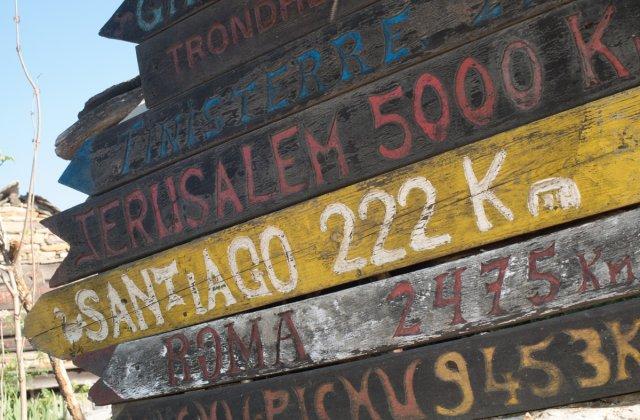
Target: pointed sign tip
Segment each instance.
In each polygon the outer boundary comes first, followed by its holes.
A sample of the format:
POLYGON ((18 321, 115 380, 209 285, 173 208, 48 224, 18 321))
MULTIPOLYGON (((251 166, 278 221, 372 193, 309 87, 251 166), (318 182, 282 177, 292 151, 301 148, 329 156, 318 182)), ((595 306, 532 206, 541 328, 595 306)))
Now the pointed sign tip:
POLYGON ((64 264, 61 264, 55 272, 49 281, 49 286, 53 288, 61 286, 67 283, 64 280, 64 276, 62 272, 63 270, 64 264))
POLYGON ((103 25, 103 27, 99 30, 98 35, 102 37, 109 38, 109 31, 108 33, 109 22, 107 22, 107 23, 103 25))
POLYGON ((86 194, 91 195, 95 194, 96 192, 91 171, 91 154, 92 154, 94 138, 93 137, 86 140, 79 150, 78 150, 69 164, 59 179, 59 183, 86 194))
POLYGON ((77 356, 72 359, 75 365, 84 370, 91 372, 97 376, 102 377, 104 371, 108 365, 116 349, 116 344, 102 349, 91 352, 87 352, 77 356))
POLYGON ((117 394, 101 379, 93 385, 89 391, 89 398, 95 405, 100 406, 108 405, 125 401, 117 394))

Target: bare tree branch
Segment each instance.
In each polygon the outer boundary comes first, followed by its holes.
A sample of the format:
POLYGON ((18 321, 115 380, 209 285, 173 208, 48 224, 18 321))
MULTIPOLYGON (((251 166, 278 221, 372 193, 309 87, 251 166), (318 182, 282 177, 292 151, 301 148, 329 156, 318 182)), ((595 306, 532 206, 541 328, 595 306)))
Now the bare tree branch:
MULTIPOLYGON (((14 17, 16 38, 16 51, 21 68, 33 92, 35 104, 33 150, 30 178, 27 197, 26 215, 19 241, 15 244, 9 244, 9 252, 5 251, 3 246, 3 254, 10 258, 5 262, 12 265, 13 270, 9 272, 11 287, 14 298, 14 318, 16 318, 16 342, 19 371, 19 379, 21 402, 21 418, 26 420, 27 411, 26 398, 26 383, 22 358, 22 348, 24 343, 19 335, 21 330, 20 319, 20 309, 15 306, 21 304, 28 313, 31 309, 34 301, 37 278, 36 259, 34 240, 35 186, 36 174, 42 127, 42 116, 40 88, 32 76, 25 62, 22 49, 20 29, 20 17, 18 5, 18 0, 14 0, 15 13, 14 17), (30 234, 32 281, 33 289, 30 294, 24 278, 21 263, 21 255, 26 234, 29 228, 30 234)), ((52 368, 68 410, 74 420, 84 420, 84 416, 76 399, 68 376, 64 367, 57 359, 50 357, 52 368)))

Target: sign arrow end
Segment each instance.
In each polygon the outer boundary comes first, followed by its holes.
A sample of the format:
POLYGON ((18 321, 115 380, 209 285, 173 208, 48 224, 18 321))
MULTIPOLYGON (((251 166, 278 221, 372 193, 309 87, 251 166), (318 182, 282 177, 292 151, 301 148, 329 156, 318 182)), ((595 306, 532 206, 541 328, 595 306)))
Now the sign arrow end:
POLYGON ((117 394, 101 379, 93 385, 89 391, 89 398, 92 402, 98 406, 103 406, 122 402, 126 401, 117 394))
POLYGON ((91 171, 91 157, 94 141, 93 137, 86 140, 80 149, 76 153, 68 166, 63 173, 59 180, 60 184, 64 185, 86 194, 93 195, 97 193, 94 183, 91 171))

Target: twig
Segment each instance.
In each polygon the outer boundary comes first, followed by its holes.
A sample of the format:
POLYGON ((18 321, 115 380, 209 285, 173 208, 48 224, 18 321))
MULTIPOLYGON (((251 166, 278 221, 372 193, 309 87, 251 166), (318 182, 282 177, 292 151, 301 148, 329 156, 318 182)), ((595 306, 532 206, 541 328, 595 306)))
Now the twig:
MULTIPOLYGON (((34 193, 39 146, 40 146, 42 122, 41 101, 40 89, 30 73, 23 56, 22 50, 20 30, 20 18, 18 6, 18 0, 14 0, 15 13, 14 17, 16 36, 16 51, 20 65, 27 80, 32 89, 35 100, 35 122, 33 144, 33 150, 30 179, 29 183, 27 199, 27 216, 24 222, 20 238, 15 252, 15 259, 19 260, 27 230, 30 225, 31 229, 31 236, 33 239, 33 215, 35 198, 34 193)), ((35 272, 35 258, 33 241, 31 241, 32 251, 32 263, 35 272)))
MULTIPOLYGON (((27 401, 26 378, 26 372, 24 360, 24 342, 22 336, 22 327, 21 323, 22 305, 18 294, 13 296, 13 304, 14 328, 15 330, 14 335, 16 346, 16 356, 18 371, 18 380, 20 399, 20 416, 21 420, 27 420, 28 408, 27 401)), ((11 272, 9 272, 9 281, 12 285, 12 287, 17 288, 15 278, 11 272)))
MULTIPOLYGON (((9 275, 14 297, 14 314, 18 311, 18 318, 16 322, 16 334, 17 350, 21 347, 18 343, 18 332, 22 328, 19 324, 19 310, 15 308, 15 303, 18 302, 28 313, 31 309, 35 298, 35 292, 37 281, 36 261, 34 240, 35 184, 42 125, 42 117, 40 89, 29 71, 23 56, 20 32, 20 17, 18 5, 18 0, 14 0, 15 13, 14 17, 16 38, 16 50, 20 65, 27 80, 32 89, 35 101, 33 152, 30 178, 27 199, 26 215, 19 241, 14 250, 7 252, 11 258, 5 262, 12 265, 15 276, 9 271, 9 275), (24 241, 28 227, 30 227, 32 282, 33 290, 30 294, 22 272, 21 257, 24 241)), ((68 376, 62 362, 50 356, 51 364, 62 395, 70 414, 74 420, 84 420, 84 416, 76 399, 68 376)), ((26 402, 26 382, 23 377, 21 381, 19 378, 21 401, 21 418, 26 420, 27 407, 26 402)), ((21 351, 17 351, 18 365, 23 365, 22 357, 21 351)), ((20 374, 24 376, 24 366, 20 374)))
POLYGON ((4 337, 4 314, 0 312, 0 344, 1 354, 2 360, 0 364, 0 420, 4 420, 4 408, 6 407, 5 390, 5 367, 6 359, 4 337))

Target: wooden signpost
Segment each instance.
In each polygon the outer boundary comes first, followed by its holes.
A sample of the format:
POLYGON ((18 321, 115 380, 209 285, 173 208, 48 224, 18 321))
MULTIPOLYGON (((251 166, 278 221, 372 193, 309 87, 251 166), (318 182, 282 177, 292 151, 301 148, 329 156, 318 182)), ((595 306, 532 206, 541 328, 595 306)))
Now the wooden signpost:
MULTIPOLYGON (((85 143, 61 178, 61 183, 88 194, 102 193, 197 152, 251 131, 269 122, 382 77, 403 67, 460 46, 522 18, 531 16, 556 3, 546 1, 525 9, 514 8, 520 2, 509 2, 499 18, 476 21, 472 16, 449 13, 449 18, 434 19, 452 3, 448 0, 417 1, 405 8, 403 2, 387 0, 357 13, 340 27, 341 35, 357 30, 366 46, 361 59, 372 67, 366 74, 354 67, 346 80, 342 79, 343 72, 353 66, 342 68, 330 43, 337 33, 329 29, 303 38, 284 49, 279 49, 200 86, 170 102, 109 130, 85 143), (398 42, 403 53, 386 60, 385 39, 379 29, 383 23, 403 19, 398 42), (286 74, 277 82, 277 89, 268 89, 264 74, 279 66, 288 68, 286 74), (366 19, 369 10, 384 6, 385 14, 366 19), (306 72, 298 66, 312 63, 320 63, 306 72), (432 25, 424 25, 424 19, 433 19, 432 25), (443 33, 455 33, 455 36, 439 37, 443 33)), ((608 18, 604 15, 610 2, 584 0, 529 22, 524 22, 487 40, 479 41, 369 87, 363 96, 377 96, 401 84, 404 95, 383 105, 405 117, 413 135, 418 139, 426 136, 411 116, 412 90, 420 73, 435 74, 446 89, 453 120, 461 120, 459 128, 452 124, 452 130, 470 133, 479 128, 459 115, 455 98, 455 73, 465 58, 473 58, 487 68, 497 94, 495 116, 479 131, 485 136, 534 120, 638 84, 639 70, 637 51, 633 41, 640 17, 640 4, 631 0, 616 2, 615 12, 608 18), (591 83, 582 70, 582 56, 566 18, 573 16, 577 19, 577 35, 589 40, 589 34, 583 27, 603 22, 602 42, 627 71, 620 76, 594 63, 591 68, 601 83, 591 83), (506 75, 522 74, 525 78, 512 86, 525 92, 531 85, 531 74, 526 75, 528 47, 534 51, 541 73, 541 96, 538 103, 520 108, 527 94, 513 96, 514 91, 505 92, 502 64, 504 58, 497 51, 508 51, 515 59, 506 60, 511 66, 506 75)), ((320 124, 323 133, 335 109, 344 109, 342 119, 348 123, 353 113, 362 114, 364 119, 353 123, 367 136, 341 140, 369 150, 365 142, 377 147, 382 130, 376 130, 370 116, 371 105, 360 95, 353 93, 287 121, 292 125, 299 121, 307 125, 320 124)), ((423 107, 429 121, 437 118, 437 104, 431 88, 426 88, 423 107)), ((402 136, 397 128, 386 136, 402 136)), ((265 137, 276 131, 268 129, 260 134, 265 137)), ((262 170, 261 161, 256 166, 262 170)))
POLYGON ((114 410, 115 419, 185 418, 281 418, 357 419, 363 413, 374 419, 439 418, 480 418, 527 411, 632 392, 640 390, 640 301, 633 300, 491 333, 322 369, 259 381, 250 384, 211 389, 160 399, 130 403, 114 410))
MULTIPOLYGON (((640 162, 640 89, 633 89, 472 144, 214 234, 46 294, 37 303, 26 322, 26 335, 36 346, 59 357, 68 357, 214 319, 440 257, 640 202, 640 171, 631 170, 640 162)), ((237 203, 228 189, 224 192, 229 205, 237 203)), ((107 230, 105 237, 109 242, 113 236, 107 230)), ((139 224, 131 228, 139 232, 139 224)))
POLYGON ((89 391, 92 402, 101 405, 164 395, 299 369, 316 368, 323 365, 466 334, 497 328, 506 324, 638 294, 640 277, 640 209, 628 212, 466 258, 291 304, 223 319, 119 345, 97 353, 90 353, 74 360, 77 365, 103 378, 89 391))
MULTIPOLYGON (((149 107, 154 107, 163 101, 170 98, 270 51, 281 47, 307 34, 342 18, 378 0, 345 0, 338 2, 330 0, 220 0, 140 44, 136 49, 145 99, 149 107)), ((350 47, 354 39, 344 40, 345 55, 356 54, 361 47, 350 47)), ((273 83, 283 75, 276 69, 272 75, 273 83)))
POLYGON ((99 32, 101 36, 130 42, 139 43, 162 30, 172 25, 207 4, 216 2, 219 0, 125 0, 99 32))
POLYGON ((503 415, 640 391, 640 1, 627 0, 125 0, 100 33, 107 37, 135 42, 147 110, 82 142, 59 182, 91 195, 85 203, 51 217, 43 223, 70 245, 70 251, 41 296, 25 319, 25 333, 34 347, 101 376, 89 394, 99 405, 114 404, 114 419, 178 419, 369 418, 376 419, 479 418, 503 415))
MULTIPOLYGON (((640 62, 635 38, 640 20, 640 3, 623 1, 614 9, 605 1, 579 2, 416 66, 342 97, 334 99, 178 163, 57 215, 47 221, 46 225, 72 245, 70 253, 52 283, 58 285, 143 257, 200 236, 262 215, 489 136, 636 84, 640 79, 640 62), (615 47, 600 58, 621 66, 584 62, 569 25, 573 16, 577 22, 595 22, 615 47), (522 88, 510 84, 526 73, 522 88)), ((76 168, 67 174, 74 179, 91 179, 91 175, 76 168)), ((97 173, 112 164, 98 159, 90 172, 97 173)), ((144 141, 133 144, 144 147, 144 141)), ((171 148, 165 142, 162 150, 171 148)))

